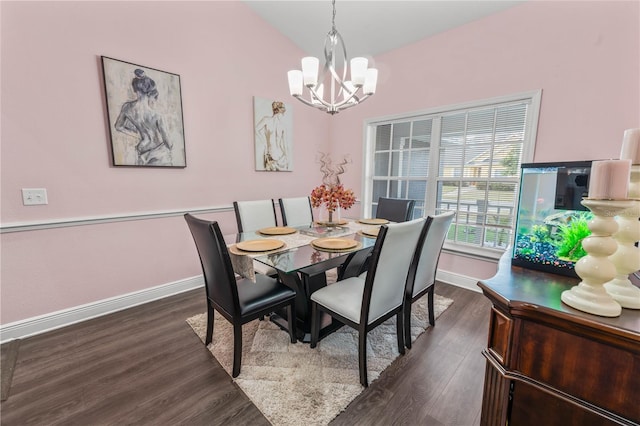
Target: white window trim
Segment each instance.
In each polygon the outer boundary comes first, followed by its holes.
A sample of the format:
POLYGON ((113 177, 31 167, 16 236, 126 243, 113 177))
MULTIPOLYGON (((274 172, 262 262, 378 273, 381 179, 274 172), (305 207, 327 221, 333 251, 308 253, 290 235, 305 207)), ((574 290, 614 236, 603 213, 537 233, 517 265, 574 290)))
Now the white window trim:
MULTIPOLYGON (((361 188, 363 188, 361 202, 364 217, 371 216, 372 197, 373 159, 374 152, 373 145, 376 127, 385 124, 391 124, 399 120, 409 120, 428 115, 436 116, 463 109, 487 107, 494 105, 512 102, 525 101, 530 102, 529 114, 527 114, 527 127, 530 131, 523 142, 523 146, 521 163, 533 162, 542 95, 542 88, 531 91, 480 100, 472 101, 405 113, 373 118, 365 120, 363 126, 363 155, 362 160, 363 168, 361 188)), ((489 259, 498 259, 504 254, 502 250, 469 246, 458 244, 445 243, 444 247, 445 251, 469 256, 474 258, 489 259)), ((435 186, 436 179, 430 179, 428 189, 434 190, 431 186, 435 186)), ((425 212, 433 211, 433 206, 425 205, 425 212)), ((516 199, 516 207, 520 201, 516 199)), ((518 189, 520 183, 518 178, 518 189)))

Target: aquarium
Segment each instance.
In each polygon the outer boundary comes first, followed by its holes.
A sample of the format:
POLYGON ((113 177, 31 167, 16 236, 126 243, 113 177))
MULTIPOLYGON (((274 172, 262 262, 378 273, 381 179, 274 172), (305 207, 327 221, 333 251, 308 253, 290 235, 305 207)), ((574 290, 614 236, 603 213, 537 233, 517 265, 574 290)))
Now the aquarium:
POLYGON ((520 266, 570 276, 577 276, 574 269, 575 263, 586 254, 581 243, 584 238, 590 234, 587 224, 593 215, 580 202, 588 193, 588 184, 591 161, 557 163, 527 163, 521 165, 521 182, 517 214, 516 229, 512 257, 512 265, 520 266))

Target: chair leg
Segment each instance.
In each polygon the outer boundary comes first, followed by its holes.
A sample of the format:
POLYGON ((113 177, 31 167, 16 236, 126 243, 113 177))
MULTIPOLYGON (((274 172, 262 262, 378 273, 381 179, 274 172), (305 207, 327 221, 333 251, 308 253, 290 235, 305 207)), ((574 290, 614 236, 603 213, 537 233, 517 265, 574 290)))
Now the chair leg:
POLYGON ((396 314, 397 330, 397 336, 398 350, 401 355, 405 355, 405 351, 404 330, 403 321, 404 315, 403 310, 401 310, 396 314))
POLYGON ((359 326, 359 345, 358 349, 359 353, 359 366, 360 382, 364 387, 368 387, 368 376, 367 372, 366 351, 366 347, 367 335, 366 326, 359 326))
POLYGON ((404 332, 405 346, 410 350, 412 346, 411 325, 411 312, 412 302, 410 297, 405 301, 404 318, 404 332))
POLYGON ((310 347, 315 348, 317 344, 319 336, 320 314, 317 303, 312 301, 311 318, 312 322, 311 327, 311 336, 310 347))
POLYGON ((435 326, 434 305, 434 286, 432 286, 428 292, 428 314, 429 322, 431 326, 435 326))
POLYGON ((240 372, 241 365, 242 347, 242 324, 233 324, 234 332, 234 347, 233 364, 233 368, 232 377, 234 378, 238 376, 240 372))
POLYGON ((211 343, 212 341, 213 330, 214 324, 214 309, 208 303, 207 314, 207 329, 206 333, 205 346, 211 343))
POLYGON ((295 304, 293 300, 291 304, 287 306, 288 326, 290 337, 291 344, 292 343, 296 343, 296 332, 295 327, 296 321, 294 317, 296 311, 295 310, 295 304))

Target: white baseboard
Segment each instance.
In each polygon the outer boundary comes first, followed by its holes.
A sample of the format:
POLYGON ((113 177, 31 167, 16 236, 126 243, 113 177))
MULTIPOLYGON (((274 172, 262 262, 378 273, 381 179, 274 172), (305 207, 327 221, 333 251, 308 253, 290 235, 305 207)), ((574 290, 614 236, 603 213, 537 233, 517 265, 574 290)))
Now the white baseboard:
POLYGON ((0 326, 0 343, 19 338, 24 338, 56 329, 139 305, 194 289, 204 287, 204 281, 201 275, 150 288, 79 306, 7 324, 0 326))
POLYGON ((481 291, 477 284, 479 279, 447 271, 437 270, 436 279, 441 282, 449 284, 463 288, 477 292, 481 292, 481 291))
MULTIPOLYGON (((139 305, 194 289, 204 287, 203 275, 200 275, 151 288, 67 309, 15 322, 0 326, 0 343, 19 338, 24 338, 56 329, 139 305)), ((447 271, 438 270, 436 276, 438 281, 471 290, 479 293, 478 279, 447 271)))

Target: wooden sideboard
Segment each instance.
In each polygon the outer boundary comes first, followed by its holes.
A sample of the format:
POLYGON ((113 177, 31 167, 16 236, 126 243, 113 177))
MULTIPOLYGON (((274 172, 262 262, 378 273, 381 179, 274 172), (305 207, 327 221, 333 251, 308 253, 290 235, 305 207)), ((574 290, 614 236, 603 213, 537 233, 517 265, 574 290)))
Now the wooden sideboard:
POLYGON ((486 366, 481 421, 481 425, 563 425, 640 425, 640 311, 624 309, 620 318, 606 318, 584 313, 561 303, 561 292, 579 283, 577 279, 512 266, 507 255, 501 259, 497 275, 477 284, 492 303, 487 348, 483 350, 486 366))

